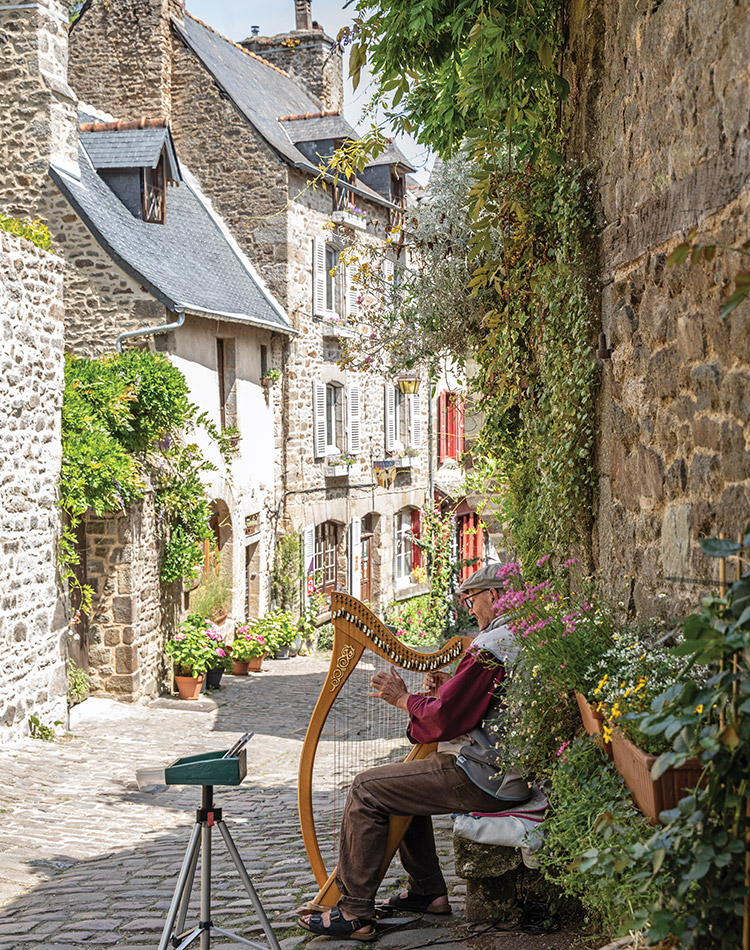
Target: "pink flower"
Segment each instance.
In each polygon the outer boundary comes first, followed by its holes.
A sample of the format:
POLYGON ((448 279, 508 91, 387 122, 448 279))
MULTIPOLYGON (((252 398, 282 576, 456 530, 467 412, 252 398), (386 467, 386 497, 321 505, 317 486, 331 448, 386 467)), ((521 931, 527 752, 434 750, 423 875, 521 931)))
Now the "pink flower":
POLYGON ((538 567, 540 567, 549 560, 549 559, 551 555, 550 554, 546 554, 536 561, 538 567))
POLYGON ((219 647, 216 651, 217 656, 222 657, 226 657, 227 653, 223 648, 219 647))
POLYGON ((181 641, 185 640, 186 636, 187 635, 183 632, 178 632, 173 635, 173 640, 178 642, 181 641))
POLYGON ((567 568, 575 564, 579 563, 579 559, 574 557, 563 562, 562 567, 567 568))

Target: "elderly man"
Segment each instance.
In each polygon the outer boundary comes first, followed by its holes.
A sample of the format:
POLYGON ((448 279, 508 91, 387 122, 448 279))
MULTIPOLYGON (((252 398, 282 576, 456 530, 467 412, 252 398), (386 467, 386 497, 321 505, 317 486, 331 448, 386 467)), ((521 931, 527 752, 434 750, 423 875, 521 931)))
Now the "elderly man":
POLYGON ((446 886, 436 853, 431 816, 459 812, 493 812, 527 799, 531 791, 519 773, 512 770, 499 774, 484 723, 500 716, 499 688, 517 654, 512 635, 498 614, 497 603, 507 583, 502 565, 493 562, 470 576, 458 589, 481 631, 460 661, 454 674, 436 673, 426 676, 424 694, 410 694, 397 671, 375 673, 371 681, 373 695, 409 713, 408 737, 415 743, 438 742, 438 749, 424 759, 381 766, 358 774, 351 787, 342 819, 337 880, 342 897, 332 911, 300 917, 300 926, 317 934, 366 940, 374 937, 375 896, 380 883, 379 871, 385 852, 390 815, 414 816, 400 846, 400 858, 408 876, 407 890, 390 898, 386 908, 445 914, 450 913, 446 886))

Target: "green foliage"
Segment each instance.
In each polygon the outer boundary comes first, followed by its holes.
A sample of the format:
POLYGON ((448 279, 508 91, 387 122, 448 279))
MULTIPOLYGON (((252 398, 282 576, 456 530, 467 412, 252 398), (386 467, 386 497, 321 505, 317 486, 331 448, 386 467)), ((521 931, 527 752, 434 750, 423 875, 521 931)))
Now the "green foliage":
POLYGON ((24 238, 43 250, 51 251, 51 237, 48 228, 38 219, 33 220, 28 219, 20 220, 0 213, 0 229, 24 238))
MULTIPOLYGON (((202 476, 216 467, 203 456, 197 445, 184 441, 184 433, 201 426, 218 445, 224 460, 230 461, 232 429, 220 431, 189 401, 186 381, 181 373, 163 356, 140 350, 133 350, 95 360, 67 356, 62 419, 63 458, 60 482, 61 507, 69 514, 73 527, 88 509, 99 515, 122 511, 144 496, 149 486, 155 490, 155 505, 166 540, 161 576, 166 583, 195 575, 202 559, 201 542, 211 537, 209 504, 204 494, 202 476)), ((63 538, 62 555, 68 565, 72 564, 70 539, 63 538)))
POLYGON ((271 579, 271 598, 274 604, 283 610, 291 610, 296 606, 299 600, 301 578, 302 574, 302 560, 300 538, 297 532, 289 531, 277 540, 271 579))
POLYGON ((258 636, 263 637, 269 653, 273 652, 293 643, 298 635, 299 631, 298 625, 289 613, 280 609, 274 609, 267 612, 264 616, 253 623, 252 632, 258 636))
POLYGON ((206 670, 221 665, 228 652, 215 624, 200 614, 192 613, 179 625, 178 629, 167 638, 165 645, 165 653, 172 658, 176 675, 197 676, 205 674, 206 670))
POLYGON ((418 648, 432 646, 442 640, 441 630, 436 629, 434 623, 430 623, 430 595, 421 595, 404 601, 394 601, 386 607, 384 614, 386 618, 386 622, 395 627, 395 635, 405 645, 418 648))
POLYGON ((72 658, 68 658, 68 698, 71 705, 79 703, 85 699, 90 689, 90 678, 87 672, 76 664, 72 658))
MULTIPOLYGON (((725 597, 705 597, 700 613, 689 616, 684 623, 685 641, 673 650, 677 656, 684 657, 690 674, 701 664, 711 664, 714 672, 704 683, 689 675, 666 691, 652 703, 653 712, 640 723, 643 731, 669 740, 672 749, 660 756, 654 767, 655 775, 698 755, 705 769, 702 786, 680 802, 678 808, 661 814, 664 825, 634 857, 640 869, 659 881, 662 893, 651 909, 649 938, 657 940, 671 933, 696 950, 727 950, 740 946, 747 891, 746 842, 750 840, 750 572, 735 582, 725 597)), ((750 541, 746 527, 743 551, 750 541)))
POLYGON ((325 623, 320 626, 317 631, 316 648, 322 650, 331 650, 333 646, 334 632, 333 623, 325 623))
POLYGON ((539 864, 545 877, 560 887, 565 894, 579 899, 601 929, 610 934, 620 932, 637 916, 646 901, 658 897, 658 886, 651 882, 643 893, 633 896, 634 875, 626 849, 645 842, 652 834, 651 826, 635 807, 623 782, 592 739, 576 739, 562 750, 552 775, 550 796, 551 810, 545 824, 546 834, 539 864))
POLYGON ((199 585, 190 594, 190 611, 215 620, 228 611, 231 605, 232 589, 231 578, 221 569, 221 565, 217 564, 207 577, 203 577, 199 585))
POLYGON ((236 625, 234 638, 231 649, 232 660, 239 662, 247 662, 272 652, 272 645, 266 642, 264 634, 249 623, 236 625))
MULTIPOLYGON (((696 266, 701 260, 708 264, 712 262, 718 250, 738 253, 743 257, 745 265, 750 264, 750 240, 746 240, 738 247, 721 244, 702 244, 695 241, 695 234, 691 234, 688 241, 678 245, 667 258, 667 265, 676 267, 689 258, 691 266, 696 266)), ((720 316, 724 318, 743 302, 750 293, 750 270, 746 270, 735 273, 734 278, 734 290, 725 300, 720 316)), ((719 541, 719 539, 709 539, 713 541, 719 541)))
POLYGON ((84 0, 69 0, 68 9, 69 23, 69 27, 72 28, 80 17, 83 5, 84 5, 84 0))
POLYGON ((50 742, 55 740, 55 727, 62 725, 62 721, 54 721, 51 727, 41 722, 39 718, 35 715, 29 716, 29 726, 30 734, 32 738, 50 742))

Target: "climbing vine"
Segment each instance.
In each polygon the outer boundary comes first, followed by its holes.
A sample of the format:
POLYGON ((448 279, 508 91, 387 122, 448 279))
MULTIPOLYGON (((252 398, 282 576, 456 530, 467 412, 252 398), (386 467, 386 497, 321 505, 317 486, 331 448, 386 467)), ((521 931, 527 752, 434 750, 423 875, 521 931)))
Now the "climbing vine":
MULTIPOLYGON (((230 462, 232 429, 220 430, 189 401, 186 381, 181 373, 163 356, 138 349, 95 360, 67 356, 62 419, 63 458, 59 488, 61 505, 70 526, 64 531, 61 544, 61 559, 64 578, 74 582, 74 568, 78 562, 75 547, 75 529, 89 509, 98 516, 124 511, 151 491, 165 543, 161 577, 166 583, 195 575, 202 558, 200 542, 210 537, 210 509, 200 476, 216 468, 186 436, 202 427, 217 444, 225 461, 230 462)), ((89 607, 91 592, 79 586, 83 609, 89 607)))

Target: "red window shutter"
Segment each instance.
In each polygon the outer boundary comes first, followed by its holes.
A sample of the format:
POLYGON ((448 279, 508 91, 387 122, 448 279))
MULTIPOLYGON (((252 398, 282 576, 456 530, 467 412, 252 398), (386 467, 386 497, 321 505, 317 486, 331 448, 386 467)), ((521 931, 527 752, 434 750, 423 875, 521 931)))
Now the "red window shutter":
MULTIPOLYGON (((412 539, 421 539, 421 513, 419 509, 415 509, 411 511, 411 533, 412 539)), ((416 543, 412 543, 411 564, 413 569, 422 566, 422 553, 421 549, 416 543)))
POLYGON ((447 405, 448 393, 444 391, 439 394, 438 401, 438 464, 442 464, 445 460, 447 456, 447 405))
POLYGON ((465 452, 465 398, 463 394, 456 394, 457 404, 456 426, 457 442, 457 457, 465 452))

